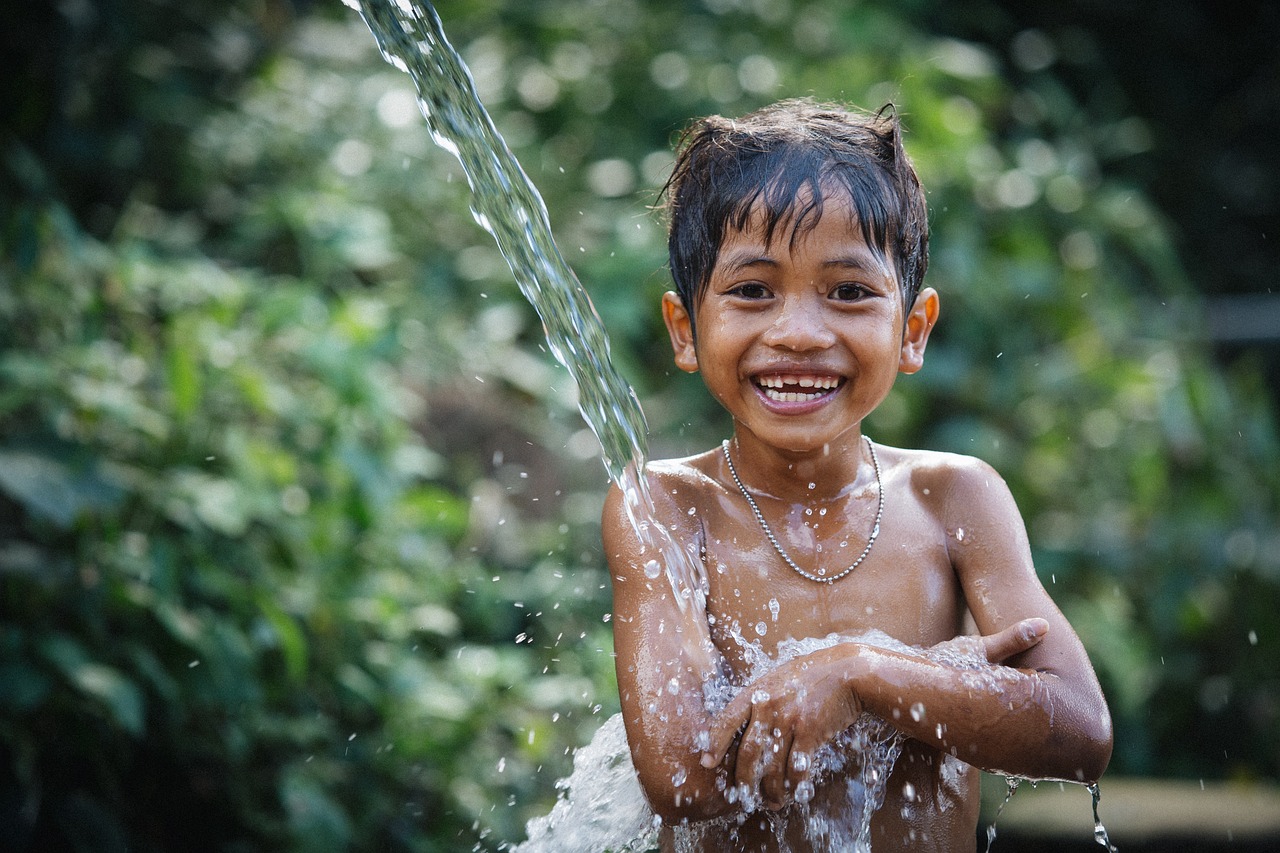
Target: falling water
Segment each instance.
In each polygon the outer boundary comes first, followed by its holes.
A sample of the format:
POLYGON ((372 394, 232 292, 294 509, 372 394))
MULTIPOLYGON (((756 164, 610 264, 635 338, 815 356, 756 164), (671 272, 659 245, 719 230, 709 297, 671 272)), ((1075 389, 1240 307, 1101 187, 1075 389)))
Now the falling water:
POLYGON ((1111 844, 1108 833, 1099 816, 1099 804, 1101 797, 1101 793, 1098 783, 1087 786, 1092 799, 1092 810, 1095 828, 1094 833, 1095 842, 1104 847, 1111 853, 1117 853, 1117 848, 1111 844))
POLYGON ((458 158, 472 190, 472 213, 478 224, 492 235, 512 271, 522 293, 539 314, 551 353, 569 372, 577 385, 581 415, 599 440, 606 470, 623 491, 629 518, 647 552, 663 565, 682 609, 691 598, 700 606, 704 600, 704 581, 699 563, 674 542, 667 530, 653 520, 653 505, 643 473, 647 451, 645 420, 633 390, 612 365, 606 332, 587 294, 555 245, 544 201, 507 146, 478 97, 468 69, 447 40, 437 13, 429 4, 405 0, 343 0, 364 17, 386 61, 411 76, 418 94, 418 102, 435 143, 458 158))

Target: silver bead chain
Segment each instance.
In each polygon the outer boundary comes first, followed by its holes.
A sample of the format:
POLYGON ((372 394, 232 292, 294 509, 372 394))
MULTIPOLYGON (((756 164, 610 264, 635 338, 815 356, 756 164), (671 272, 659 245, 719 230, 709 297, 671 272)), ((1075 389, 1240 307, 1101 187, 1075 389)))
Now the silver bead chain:
POLYGON ((858 558, 844 570, 832 576, 825 576, 825 570, 820 568, 816 575, 809 572, 799 566, 785 551, 765 519, 757 504, 740 479, 731 458, 728 439, 723 441, 722 448, 727 466, 733 480, 748 503, 771 545, 788 566, 801 576, 812 581, 823 583, 833 583, 854 571, 867 557, 879 534, 884 505, 884 491, 881 476, 881 470, 873 443, 868 437, 863 436, 870 454, 876 478, 878 502, 874 524, 866 546, 858 558))

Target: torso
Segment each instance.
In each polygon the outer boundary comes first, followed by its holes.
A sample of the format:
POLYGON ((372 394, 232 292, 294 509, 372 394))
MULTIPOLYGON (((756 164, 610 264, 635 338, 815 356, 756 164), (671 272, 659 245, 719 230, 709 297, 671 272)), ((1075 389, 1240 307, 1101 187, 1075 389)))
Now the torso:
MULTIPOLYGON (((876 629, 907 645, 929 647, 965 632, 965 602, 948 555, 948 531, 941 511, 948 483, 947 455, 879 447, 886 503, 880 533, 868 556, 852 573, 830 584, 799 576, 774 550, 740 492, 724 472, 719 450, 653 468, 656 484, 670 498, 680 535, 698 537, 708 580, 707 610, 712 640, 725 657, 732 681, 743 683, 750 665, 742 643, 756 644, 767 656, 775 658, 780 641, 833 635, 857 636, 876 629)), ((883 805, 871 822, 874 850, 963 851, 974 846, 980 772, 917 741, 909 740, 893 769, 883 805)), ((783 547, 800 566, 814 573, 822 566, 831 575, 841 571, 862 553, 875 516, 876 494, 873 483, 848 495, 838 508, 791 506, 757 495, 756 499, 783 547)), ((779 847, 776 829, 755 813, 729 836, 708 837, 699 846, 707 850, 808 850, 800 820, 787 822, 786 847, 779 847)), ((819 787, 812 809, 825 797, 843 797, 843 779, 831 778, 819 787)))

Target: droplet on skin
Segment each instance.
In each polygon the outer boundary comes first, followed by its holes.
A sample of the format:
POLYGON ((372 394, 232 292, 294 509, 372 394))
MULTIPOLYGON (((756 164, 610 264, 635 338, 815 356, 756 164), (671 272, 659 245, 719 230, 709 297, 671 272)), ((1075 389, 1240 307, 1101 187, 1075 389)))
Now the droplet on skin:
POLYGON ((672 783, 674 787, 681 787, 687 779, 687 770, 683 767, 678 768, 676 772, 672 777, 672 783))
POLYGON ((814 787, 812 781, 805 779, 799 782, 796 786, 794 797, 795 802, 800 803, 807 803, 813 798, 814 792, 814 787))
POLYGON ((651 579, 656 579, 661 572, 661 565, 657 559, 651 559, 644 564, 644 572, 647 577, 651 579))
POLYGON ((909 713, 913 721, 919 722, 923 720, 925 716, 925 706, 920 702, 916 702, 910 706, 909 713))
POLYGON ((758 635, 762 637, 766 635, 767 631, 767 626, 765 622, 761 621, 755 625, 755 630, 758 635))

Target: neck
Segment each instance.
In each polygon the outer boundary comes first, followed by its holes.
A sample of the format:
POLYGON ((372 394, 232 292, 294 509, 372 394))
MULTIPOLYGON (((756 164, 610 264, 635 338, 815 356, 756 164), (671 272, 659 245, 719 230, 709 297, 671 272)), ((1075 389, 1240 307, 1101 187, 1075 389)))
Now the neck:
POLYGON ((747 488, 757 495, 795 502, 818 502, 838 499, 857 489, 868 486, 875 478, 861 431, 855 428, 840 437, 839 441, 812 449, 796 451, 776 447, 762 442, 749 432, 738 430, 730 441, 729 449, 739 476, 747 488))

